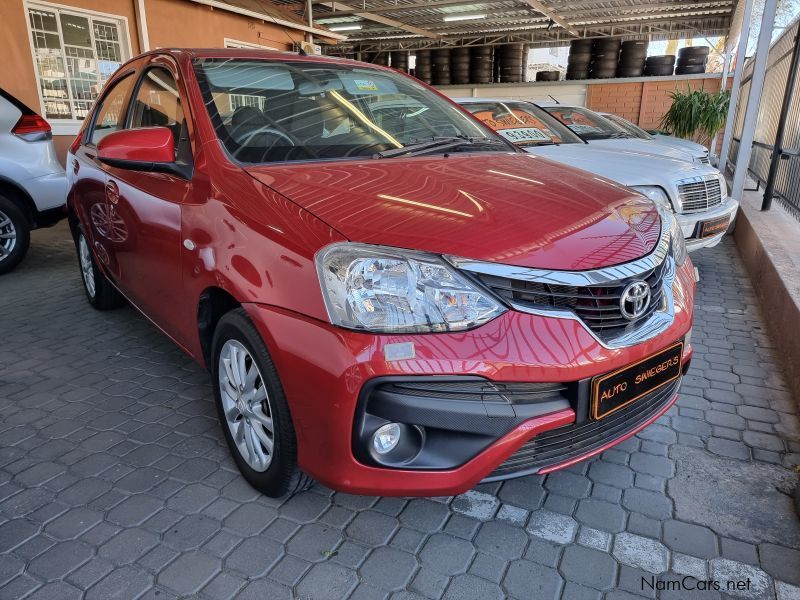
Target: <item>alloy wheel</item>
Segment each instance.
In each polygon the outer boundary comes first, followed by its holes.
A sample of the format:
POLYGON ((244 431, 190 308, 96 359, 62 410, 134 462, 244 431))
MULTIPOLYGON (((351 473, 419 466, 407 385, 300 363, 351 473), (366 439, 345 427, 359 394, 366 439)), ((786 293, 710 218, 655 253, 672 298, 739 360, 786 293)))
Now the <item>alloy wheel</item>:
POLYGON ((96 293, 96 284, 95 280, 94 269, 90 252, 85 236, 80 235, 78 244, 79 248, 79 257, 82 276, 86 290, 90 298, 94 298, 96 293))
POLYGON ((218 370, 218 381, 225 419, 238 451, 249 467, 258 472, 264 472, 270 467, 274 453, 274 432, 273 415, 266 387, 260 372, 249 351, 238 341, 229 338, 224 344, 220 352, 218 370))
POLYGON ((16 246, 17 240, 17 231, 10 217, 0 210, 0 261, 1 261, 11 254, 16 246))

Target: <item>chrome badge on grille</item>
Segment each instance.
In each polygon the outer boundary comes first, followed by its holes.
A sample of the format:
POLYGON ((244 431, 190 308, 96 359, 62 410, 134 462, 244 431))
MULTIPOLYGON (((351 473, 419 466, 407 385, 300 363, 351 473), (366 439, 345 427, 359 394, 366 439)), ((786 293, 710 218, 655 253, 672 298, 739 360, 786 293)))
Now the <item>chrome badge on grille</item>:
POLYGON ((632 321, 637 319, 643 315, 647 310, 649 306, 651 298, 651 291, 647 282, 640 280, 635 280, 628 284, 623 291, 619 301, 620 305, 620 311, 625 318, 632 321))

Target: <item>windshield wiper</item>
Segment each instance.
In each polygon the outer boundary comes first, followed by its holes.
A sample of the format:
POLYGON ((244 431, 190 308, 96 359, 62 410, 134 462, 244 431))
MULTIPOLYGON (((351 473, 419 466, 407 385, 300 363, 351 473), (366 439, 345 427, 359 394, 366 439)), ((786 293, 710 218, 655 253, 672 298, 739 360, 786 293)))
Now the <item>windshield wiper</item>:
POLYGON ((462 136, 442 136, 413 142, 400 148, 391 149, 382 151, 375 154, 373 158, 389 158, 403 155, 410 156, 423 154, 429 152, 439 151, 465 145, 473 146, 498 145, 506 147, 506 144, 502 141, 489 138, 485 138, 462 136))

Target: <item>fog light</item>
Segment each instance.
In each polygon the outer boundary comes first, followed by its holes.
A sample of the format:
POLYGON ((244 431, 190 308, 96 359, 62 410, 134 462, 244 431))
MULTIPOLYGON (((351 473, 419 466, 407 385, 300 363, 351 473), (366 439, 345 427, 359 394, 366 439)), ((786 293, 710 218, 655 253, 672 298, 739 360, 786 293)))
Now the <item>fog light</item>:
POLYGON ((401 428, 399 424, 395 423, 388 423, 377 429, 373 435, 372 441, 374 450, 381 455, 385 455, 394 449, 399 443, 401 435, 401 428))

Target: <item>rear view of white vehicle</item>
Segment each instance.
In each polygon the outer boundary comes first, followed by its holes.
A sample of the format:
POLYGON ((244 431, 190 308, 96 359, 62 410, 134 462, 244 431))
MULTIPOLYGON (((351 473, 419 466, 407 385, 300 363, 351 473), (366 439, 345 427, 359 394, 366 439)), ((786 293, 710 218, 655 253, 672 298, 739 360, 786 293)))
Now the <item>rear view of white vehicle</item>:
POLYGON ((11 271, 24 258, 29 246, 31 229, 52 225, 65 216, 64 210, 66 187, 65 172, 57 158, 50 127, 46 120, 5 91, 0 88, 0 275, 11 271))
POLYGON ((652 134, 635 124, 621 116, 609 113, 599 113, 622 131, 638 139, 650 141, 655 144, 665 146, 686 152, 690 154, 704 164, 710 164, 709 153, 708 149, 704 146, 693 141, 663 134, 652 134))

